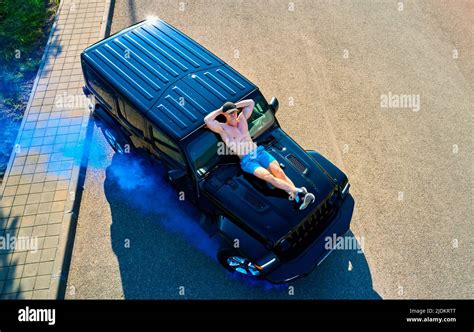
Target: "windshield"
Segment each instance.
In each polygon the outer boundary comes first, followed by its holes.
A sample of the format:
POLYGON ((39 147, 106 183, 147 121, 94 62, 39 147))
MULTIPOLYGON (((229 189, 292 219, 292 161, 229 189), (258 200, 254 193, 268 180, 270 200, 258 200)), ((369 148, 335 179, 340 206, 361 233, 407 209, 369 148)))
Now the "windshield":
MULTIPOLYGON (((187 148, 193 167, 197 172, 200 177, 206 173, 219 162, 225 162, 224 158, 229 158, 229 161, 236 160, 237 156, 225 156, 221 154, 218 154, 219 144, 217 143, 221 142, 220 136, 205 128, 199 130, 194 138, 187 148)), ((264 132, 273 124, 275 119, 272 111, 264 98, 259 91, 258 91, 248 97, 254 100, 255 106, 252 115, 248 121, 250 134, 253 140, 264 132)))

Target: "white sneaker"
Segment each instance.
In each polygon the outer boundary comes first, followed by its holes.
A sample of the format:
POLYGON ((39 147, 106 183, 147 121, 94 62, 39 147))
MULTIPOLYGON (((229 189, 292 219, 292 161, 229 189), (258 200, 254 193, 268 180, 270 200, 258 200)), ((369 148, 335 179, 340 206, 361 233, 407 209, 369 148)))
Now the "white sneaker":
POLYGON ((302 210, 306 209, 309 205, 315 201, 315 196, 311 193, 306 193, 300 206, 299 209, 302 210))

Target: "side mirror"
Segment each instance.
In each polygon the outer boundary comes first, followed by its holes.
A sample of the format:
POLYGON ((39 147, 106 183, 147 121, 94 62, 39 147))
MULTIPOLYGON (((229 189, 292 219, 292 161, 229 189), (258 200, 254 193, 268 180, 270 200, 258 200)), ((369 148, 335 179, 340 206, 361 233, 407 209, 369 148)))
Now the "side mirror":
POLYGON ((278 99, 276 97, 272 97, 271 102, 270 100, 270 105, 273 110, 274 114, 275 113, 278 111, 279 105, 278 99))
POLYGON ((82 88, 82 90, 85 96, 88 97, 90 94, 91 96, 91 91, 89 89, 85 84, 82 88))
POLYGON ((179 179, 185 176, 186 175, 186 171, 183 169, 179 168, 177 169, 173 169, 169 171, 168 172, 168 177, 171 182, 174 182, 179 179))

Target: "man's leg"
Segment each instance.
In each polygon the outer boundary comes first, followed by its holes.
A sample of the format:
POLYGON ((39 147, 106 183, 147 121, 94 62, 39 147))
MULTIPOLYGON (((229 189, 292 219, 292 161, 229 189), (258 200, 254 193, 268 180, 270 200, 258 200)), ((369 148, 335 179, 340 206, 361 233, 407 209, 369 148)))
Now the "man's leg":
POLYGON ((253 174, 257 177, 271 184, 275 187, 283 190, 287 192, 295 197, 296 201, 299 205, 299 209, 303 210, 316 199, 312 193, 303 193, 301 188, 298 188, 284 180, 278 178, 273 175, 266 169, 260 166, 255 169, 253 174))
POLYGON ((295 199, 297 193, 301 192, 302 190, 296 187, 292 181, 288 178, 280 166, 278 162, 271 154, 264 150, 258 153, 257 158, 260 165, 261 166, 269 171, 272 175, 278 179, 287 183, 290 188, 295 188, 291 191, 287 191, 288 195, 289 195, 290 199, 295 199))
POLYGON ((269 164, 268 169, 272 175, 286 182, 292 186, 295 187, 294 183, 288 177, 280 166, 278 162, 279 161, 274 160, 269 164))
POLYGON ((269 183, 275 187, 283 190, 289 193, 295 193, 299 191, 293 184, 281 179, 276 177, 273 175, 266 169, 260 166, 255 169, 253 173, 255 176, 269 183))

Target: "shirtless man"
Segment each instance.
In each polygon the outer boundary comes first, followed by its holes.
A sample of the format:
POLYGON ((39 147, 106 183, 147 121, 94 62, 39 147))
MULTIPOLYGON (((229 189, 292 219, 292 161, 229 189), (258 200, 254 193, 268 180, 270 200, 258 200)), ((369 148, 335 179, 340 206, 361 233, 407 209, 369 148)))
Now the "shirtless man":
POLYGON ((289 200, 295 200, 299 205, 299 209, 303 210, 316 199, 312 193, 308 193, 305 187, 298 188, 294 184, 286 175, 275 158, 265 150, 263 146, 258 146, 253 142, 249 132, 247 120, 251 117, 254 107, 254 101, 250 99, 235 103, 227 102, 220 108, 207 115, 204 120, 208 128, 214 132, 219 134, 229 150, 234 154, 239 156, 241 160, 240 164, 243 171, 247 172, 269 183, 275 187, 285 191, 289 194, 289 200), (221 123, 215 119, 222 114, 226 119, 226 123, 221 123), (238 114, 240 108, 242 108, 241 114, 238 114))

